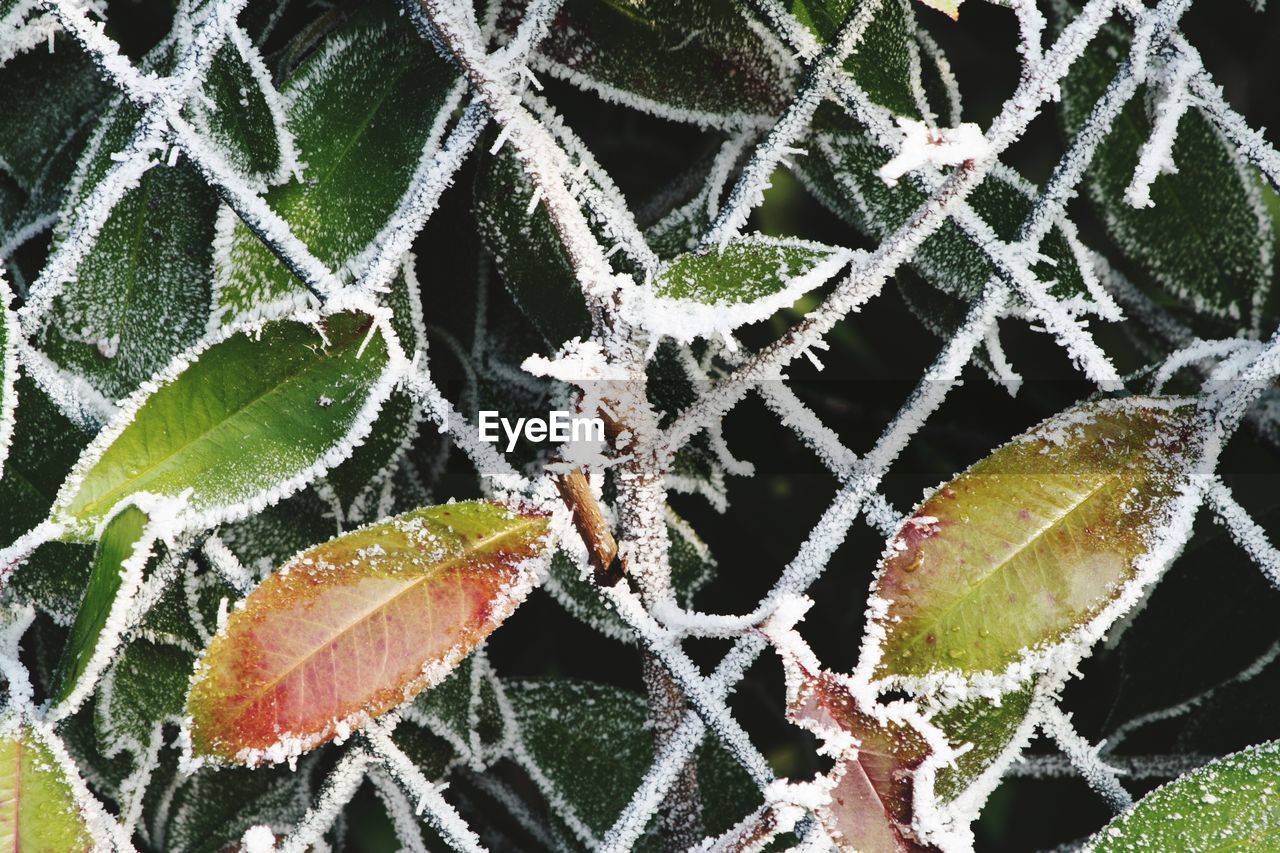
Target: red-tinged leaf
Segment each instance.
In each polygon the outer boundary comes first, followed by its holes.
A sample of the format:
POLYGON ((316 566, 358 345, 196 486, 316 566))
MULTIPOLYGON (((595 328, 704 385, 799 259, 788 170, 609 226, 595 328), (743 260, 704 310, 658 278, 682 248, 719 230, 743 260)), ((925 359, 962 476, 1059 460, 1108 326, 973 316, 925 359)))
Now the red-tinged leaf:
POLYGON ((56 758, 35 732, 24 726, 0 736, 0 848, 13 851, 33 851, 37 853, 66 853, 96 849, 70 784, 56 758))
POLYGON ((840 849, 865 853, 896 853, 936 849, 918 841, 911 830, 914 772, 931 752, 922 735, 907 723, 882 722, 859 708, 856 700, 839 677, 825 671, 815 674, 800 665, 798 685, 789 699, 789 716, 796 724, 822 738, 837 761, 829 774, 834 783, 829 804, 817 810, 818 819, 840 849))
POLYGON ((187 704, 194 754, 242 763, 279 762, 342 735, 438 682, 521 603, 535 576, 529 565, 544 550, 547 519, 537 513, 513 511, 495 503, 471 502, 420 509, 334 539, 303 552, 263 582, 231 614, 197 666, 187 704))
POLYGON ((1169 519, 1194 452, 1194 405, 1182 400, 1133 398, 1083 405, 1061 413, 1004 446, 939 489, 916 509, 890 543, 875 592, 888 604, 876 621, 884 634, 877 676, 924 676, 948 670, 967 676, 987 671, 998 673, 1033 650, 1054 644, 1100 615, 1137 575, 1139 563, 1169 519))

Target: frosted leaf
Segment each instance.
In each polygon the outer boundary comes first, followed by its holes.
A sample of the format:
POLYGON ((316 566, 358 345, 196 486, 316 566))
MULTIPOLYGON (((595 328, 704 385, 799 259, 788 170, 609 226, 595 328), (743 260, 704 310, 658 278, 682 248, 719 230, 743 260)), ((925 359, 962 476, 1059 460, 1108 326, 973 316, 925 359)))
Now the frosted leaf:
MULTIPOLYGON (((782 109, 791 90, 789 60, 777 47, 747 25, 745 18, 728 2, 688 4, 664 0, 637 5, 570 0, 562 6, 555 24, 530 63, 534 69, 555 76, 604 98, 669 119, 722 128, 761 125, 782 109), (733 86, 722 85, 726 76, 734 79, 733 86)), ((519 19, 514 13, 518 5, 508 5, 499 24, 509 33, 519 19)))
MULTIPOLYGON (((113 400, 125 397, 180 352, 193 345, 204 332, 209 310, 211 248, 216 197, 188 162, 172 166, 155 165, 124 193, 44 320, 42 348, 56 364, 85 376, 94 387, 113 400)), ((84 202, 117 163, 113 157, 130 139, 143 111, 119 97, 109 107, 91 137, 67 191, 55 236, 55 248, 69 238, 69 229, 84 202)), ((162 55, 152 60, 162 66, 167 61, 162 55)))
MULTIPOLYGON (((552 810, 581 842, 591 845, 609 828, 653 759, 652 728, 646 724, 647 711, 643 697, 606 685, 562 679, 547 679, 503 683, 518 727, 514 749, 516 762, 528 772, 552 810)), ((760 803, 760 796, 742 769, 710 739, 697 755, 701 812, 705 830, 713 835, 728 829, 760 803)))
POLYGON ((188 111, 192 121, 209 143, 217 146, 226 160, 234 165, 244 179, 257 186, 279 183, 290 177, 298 166, 292 136, 285 125, 285 107, 257 50, 242 30, 234 29, 211 64, 201 93, 189 102, 188 111))
POLYGON ((478 229, 487 251, 497 265, 502 280, 516 303, 550 344, 557 346, 574 337, 586 337, 590 331, 590 319, 567 253, 553 222, 543 206, 527 209, 535 191, 533 184, 508 146, 494 154, 484 157, 477 171, 474 200, 478 229))
POLYGON ((279 762, 346 734, 440 680, 521 603, 535 579, 537 558, 545 543, 546 521, 541 515, 516 513, 496 504, 470 503, 427 508, 359 530, 304 551, 263 582, 232 613, 199 662, 188 701, 194 753, 240 763, 279 762))
POLYGON ((350 455, 352 443, 363 438, 404 364, 387 321, 355 311, 313 318, 314 324, 291 319, 231 328, 175 361, 123 404, 120 414, 94 439, 59 492, 51 517, 71 527, 70 538, 92 539, 95 527, 120 500, 145 494, 168 515, 183 517, 180 525, 205 526, 247 515, 297 490, 320 473, 350 455), (338 402, 324 407, 316 402, 324 395, 338 402), (219 388, 216 400, 206 389, 219 388))
POLYGON ((1059 642, 1121 601, 1126 585, 1136 580, 1159 531, 1168 524, 1195 455, 1193 405, 1175 398, 1132 398, 1076 407, 1050 419, 1001 448, 937 490, 916 509, 886 548, 873 595, 886 608, 875 616, 867 647, 880 677, 922 677, 949 671, 967 676, 1002 672, 1035 650, 1059 642))
MULTIPOLYGON (((82 127, 109 90, 100 79, 89 57, 64 36, 58 36, 53 51, 39 50, 24 54, 0 66, 0 114, 6 117, 0 129, 0 171, 13 177, 24 192, 32 194, 45 176, 50 164, 50 157, 76 129, 82 127)), ((0 227, 0 233, 7 231, 8 227, 0 227)))
MULTIPOLYGON (((1149 281, 1201 313, 1233 321, 1237 329, 1257 332, 1262 306, 1274 274, 1274 251, 1271 221, 1261 201, 1258 182, 1236 148, 1228 143, 1199 109, 1191 109, 1178 121, 1170 153, 1179 170, 1155 177, 1149 188, 1150 207, 1135 209, 1124 199, 1139 161, 1139 151, 1152 134, 1152 123, 1141 97, 1130 100, 1097 151, 1087 175, 1086 188, 1113 240, 1149 281)), ((1062 119, 1069 132, 1078 127, 1105 89, 1117 66, 1116 57, 1128 51, 1129 37, 1120 27, 1105 27, 1062 83, 1062 119)), ((1055 4, 1055 23, 1060 27, 1071 13, 1065 0, 1055 4)))
MULTIPOLYGON (((429 49, 423 49, 418 37, 392 7, 365 7, 345 20, 285 81, 282 88, 287 127, 294 135, 299 158, 305 163, 299 176, 266 192, 265 200, 320 262, 337 271, 361 257, 403 200, 420 159, 434 155, 456 99, 455 72, 429 49)), ((229 208, 223 208, 218 219, 214 301, 217 323, 262 314, 274 304, 287 305, 310 299, 296 278, 229 208)))
POLYGON ((62 768, 42 739, 29 729, 10 720, 0 738, 0 836, 16 849, 28 850, 88 851, 94 848, 94 841, 81 814, 76 795, 62 768))
POLYGON ((683 344, 701 337, 717 337, 730 333, 739 326, 760 321, 793 304, 803 294, 824 284, 852 261, 853 252, 804 241, 752 236, 735 239, 721 247, 683 254, 661 264, 650 289, 638 289, 624 295, 623 315, 652 334, 670 337, 683 344))
POLYGON ((1177 850, 1195 853, 1227 849, 1266 849, 1280 828, 1280 807, 1275 788, 1280 777, 1280 745, 1273 741, 1213 762, 1152 792, 1089 839, 1084 849, 1091 851, 1119 851, 1147 848, 1155 850, 1177 850))

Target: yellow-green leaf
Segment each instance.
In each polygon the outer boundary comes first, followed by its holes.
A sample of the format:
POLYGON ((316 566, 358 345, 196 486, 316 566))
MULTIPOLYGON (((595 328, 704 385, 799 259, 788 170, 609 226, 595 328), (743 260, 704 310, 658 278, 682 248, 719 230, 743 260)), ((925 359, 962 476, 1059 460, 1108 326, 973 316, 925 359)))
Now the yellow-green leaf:
POLYGON ((23 727, 0 737, 0 848, 25 853, 71 853, 93 849, 93 843, 71 787, 54 755, 31 729, 23 727))
POLYGON ((876 621, 884 633, 877 673, 884 676, 923 676, 949 669, 967 675, 1002 671, 1032 649, 1057 642, 1098 615, 1136 575, 1138 559, 1148 552, 1155 533, 1166 523, 1193 450, 1194 405, 1182 399, 1132 398, 1079 406, 1058 415, 1007 444, 936 491, 920 505, 890 542, 875 591, 888 605, 876 621))

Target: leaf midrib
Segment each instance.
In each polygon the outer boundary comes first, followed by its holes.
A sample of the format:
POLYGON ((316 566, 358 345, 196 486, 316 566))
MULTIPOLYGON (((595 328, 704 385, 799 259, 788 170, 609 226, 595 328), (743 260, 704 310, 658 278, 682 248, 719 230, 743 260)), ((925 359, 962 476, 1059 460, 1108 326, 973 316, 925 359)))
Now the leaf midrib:
POLYGON ((285 669, 263 685, 252 697, 239 704, 228 718, 237 720, 244 710, 272 693, 280 683, 293 674, 323 651, 333 646, 344 636, 362 624, 374 614, 385 609, 426 582, 474 555, 538 523, 539 519, 525 518, 521 523, 473 543, 458 554, 435 565, 381 601, 363 611, 319 644, 298 658, 285 669))
MULTIPOLYGON (((107 498, 113 498, 105 505, 110 508, 124 494, 128 494, 127 485, 137 485, 147 475, 206 438, 217 429, 236 418, 268 396, 276 393, 290 381, 326 364, 340 348, 335 346, 324 351, 324 357, 308 360, 299 367, 282 375, 280 380, 247 399, 238 407, 186 442, 173 448, 165 455, 154 460, 134 476, 80 507, 78 511, 66 510, 69 515, 82 520, 93 516, 92 509, 103 505, 107 498)), ((356 334, 341 343, 341 350, 346 351, 360 335, 356 334)), ((94 467, 100 464, 110 450, 109 445, 94 467)), ((364 331, 366 327, 360 327, 357 331, 364 331)), ((137 423, 136 419, 130 427, 137 423)))
POLYGON ((966 590, 930 619, 918 625, 909 645, 919 645, 929 633, 935 631, 938 625, 960 606, 970 602, 978 589, 1007 568, 1022 554, 1033 546, 1051 530, 1065 523, 1069 517, 1086 506, 1092 498, 1122 475, 1114 469, 1108 470, 1100 481, 1064 512, 1045 523, 1035 530, 1002 559, 992 565, 988 570, 968 584, 966 590))

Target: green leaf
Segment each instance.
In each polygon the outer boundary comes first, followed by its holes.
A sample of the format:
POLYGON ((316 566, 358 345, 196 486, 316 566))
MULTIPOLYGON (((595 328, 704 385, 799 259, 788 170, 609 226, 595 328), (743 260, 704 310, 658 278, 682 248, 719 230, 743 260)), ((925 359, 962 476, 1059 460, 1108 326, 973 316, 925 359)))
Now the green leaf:
MULTIPOLYGON (((150 556, 150 543, 144 533, 148 520, 146 513, 134 506, 126 506, 107 522, 97 544, 90 578, 60 663, 53 693, 54 704, 60 704, 70 696, 88 667, 98 645, 99 638, 113 610, 126 570, 126 563, 150 556)), ((133 570, 140 575, 142 567, 137 565, 133 570)))
POLYGON ((474 192, 474 208, 478 229, 486 249, 495 262, 504 283, 516 303, 554 349, 573 337, 587 338, 591 329, 590 318, 566 250, 545 207, 540 204, 530 213, 529 206, 534 196, 534 189, 520 164, 507 146, 496 154, 484 157, 478 169, 474 192))
POLYGON ((957 798, 1000 758, 1024 725, 1035 692, 1031 685, 1003 694, 998 704, 985 697, 979 697, 963 702, 932 717, 929 721, 941 730, 951 746, 958 749, 968 744, 969 748, 958 757, 953 766, 939 767, 933 790, 942 802, 950 802, 957 798))
POLYGON ((95 848, 64 768, 38 734, 24 725, 0 736, 0 844, 17 851, 88 851, 95 848))
POLYGON ((682 254, 660 265, 651 292, 643 292, 639 299, 623 307, 633 320, 653 334, 668 336, 682 342, 729 333, 741 325, 762 321, 781 309, 790 306, 805 293, 825 283, 849 263, 853 256, 850 251, 806 241, 755 235, 733 239, 724 246, 682 254))
POLYGON ((130 643, 113 663, 98 694, 94 710, 94 723, 99 743, 109 750, 128 749, 136 754, 145 749, 156 726, 166 722, 176 722, 180 719, 195 657, 193 653, 170 644, 139 638, 130 643))
MULTIPOLYGON (((209 313, 213 228, 216 197, 191 164, 180 162, 174 166, 157 165, 147 170, 115 207, 71 280, 44 319, 41 347, 56 363, 86 377, 95 388, 112 400, 124 397, 198 340, 205 330, 209 313)), ((110 106, 89 141, 64 200, 54 240, 63 241, 84 202, 115 162, 113 156, 125 147, 142 115, 141 109, 119 97, 110 106)), ((164 57, 153 57, 149 65, 166 68, 164 57)))
POLYGON ((18 402, 11 451, 0 477, 0 504, 6 511, 0 514, 0 543, 8 544, 45 518, 61 484, 90 438, 66 418, 38 386, 27 377, 21 377, 13 387, 18 402))
POLYGON ((386 375, 389 358, 384 321, 353 312, 330 315, 315 323, 281 320, 234 332, 190 355, 190 360, 158 379, 152 393, 136 395, 88 448, 60 492, 50 517, 66 527, 65 538, 91 538, 94 528, 120 500, 142 493, 165 500, 211 523, 239 517, 290 492, 346 454, 391 390, 386 375))
MULTIPOLYGON (((670 119, 721 128, 766 125, 784 109, 791 93, 790 70, 780 63, 775 48, 754 31, 734 3, 723 0, 690 3, 677 0, 568 0, 561 8, 547 38, 541 44, 531 66, 605 98, 670 119)), ((519 22, 520 4, 508 4, 499 23, 509 34, 519 22)))
MULTIPOLYGON (((518 736, 530 762, 541 772, 533 777, 559 818, 572 823, 570 815, 599 838, 610 828, 649 769, 654 756, 652 729, 646 723, 648 714, 644 698, 614 687, 564 679, 503 682, 518 724, 518 736)), ((699 788, 706 831, 722 833, 758 805, 761 798, 747 776, 714 739, 709 737, 697 753, 699 788)))
POLYGON ((243 177, 260 184, 278 183, 287 177, 294 161, 292 140, 284 126, 285 119, 278 94, 271 85, 270 76, 255 48, 241 32, 235 31, 215 57, 205 78, 204 97, 191 100, 189 109, 204 138, 214 143, 243 177))
POLYGON ((32 192, 46 171, 50 155, 93 113, 109 89, 90 60, 78 46, 60 33, 54 41, 55 50, 38 49, 21 54, 0 67, 0 114, 6 117, 0 128, 0 170, 15 178, 24 191, 32 192))
POLYGON ((515 512, 495 503, 477 502, 426 508, 347 534, 305 551, 262 583, 229 618, 198 664, 188 701, 194 752, 246 764, 287 759, 344 734, 441 679, 520 604, 533 579, 527 564, 541 554, 548 522, 542 515, 515 512))
POLYGON ((204 766, 177 787, 167 810, 155 813, 166 817, 152 841, 154 848, 169 853, 217 853, 237 849, 244 832, 253 826, 265 824, 282 832, 302 819, 312 798, 318 762, 303 760, 296 770, 286 767, 248 769, 204 766))
MULTIPOLYGON (((1125 199, 1142 144, 1151 136, 1152 124, 1144 97, 1131 99, 1099 147, 1086 176, 1086 189, 1117 247, 1154 284, 1202 314, 1236 321, 1236 327, 1257 331, 1261 312, 1274 272, 1271 226, 1252 169, 1194 105, 1181 119, 1171 155, 1178 171, 1158 176, 1151 187, 1152 208, 1132 208, 1125 199)), ((1128 56, 1129 34, 1118 26, 1107 26, 1090 43, 1062 83, 1062 119, 1069 133, 1080 127, 1116 72, 1120 57, 1128 56)), ((1055 2, 1055 25, 1062 28, 1074 13, 1066 2, 1055 2)))
MULTIPOLYGON (((922 103, 913 85, 913 77, 919 73, 920 60, 915 31, 915 19, 906 5, 898 2, 884 2, 878 9, 855 50, 845 59, 844 69, 873 101, 898 116, 920 119, 922 103)), ((834 38, 853 5, 852 0, 792 0, 792 13, 812 30, 822 44, 834 38)))
POLYGON ((1089 840, 1086 849, 1100 853, 1140 849, 1185 851, 1189 853, 1232 850, 1274 850, 1280 837, 1280 801, 1274 794, 1280 778, 1280 743, 1272 741, 1210 763, 1147 795, 1127 812, 1112 821, 1089 840))
MULTIPOLYGON (((341 24, 283 85, 287 124, 306 163, 303 178, 270 189, 264 199, 321 262, 334 270, 359 266, 361 254, 374 242, 405 194, 426 146, 438 142, 454 100, 456 74, 413 30, 392 4, 376 4, 364 7, 341 24)), ((222 321, 265 313, 269 304, 308 296, 285 266, 228 208, 222 209, 218 227, 221 244, 215 266, 215 307, 222 321)))
MULTIPOLYGON (((894 154, 876 143, 861 125, 834 106, 824 105, 819 111, 806 146, 811 155, 796 161, 797 173, 810 192, 831 211, 875 239, 882 239, 895 232, 928 197, 906 179, 891 187, 879 177, 878 170, 894 154)), ((967 235, 951 220, 925 241, 910 263, 933 287, 969 302, 976 297, 995 271, 974 240, 967 235)), ((1013 240, 1033 205, 1029 185, 1007 170, 998 170, 969 195, 969 204, 1003 241, 1013 240)), ((1033 268, 1055 298, 1094 301, 1098 296, 1086 286, 1084 276, 1060 227, 1048 233, 1039 250, 1051 262, 1038 264, 1033 268)))
POLYGON ((1078 406, 1053 417, 998 450, 934 492, 909 517, 891 541, 874 589, 887 607, 874 621, 884 633, 876 672, 883 676, 923 676, 951 670, 967 676, 988 671, 998 673, 1033 651, 1058 642, 1099 615, 1137 577, 1138 565, 1170 518, 1194 452, 1194 405, 1179 399, 1133 398, 1078 406))

